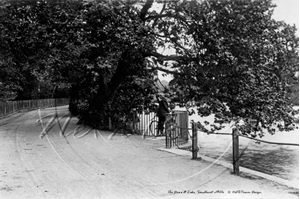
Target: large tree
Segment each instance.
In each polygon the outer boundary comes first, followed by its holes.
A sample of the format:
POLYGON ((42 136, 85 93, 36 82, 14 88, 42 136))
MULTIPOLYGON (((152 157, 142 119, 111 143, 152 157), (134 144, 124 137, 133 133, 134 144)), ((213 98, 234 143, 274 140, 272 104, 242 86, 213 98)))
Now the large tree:
POLYGON ((157 61, 172 60, 170 73, 174 73, 173 87, 176 93, 175 95, 182 104, 192 101, 201 116, 215 115, 216 121, 207 129, 202 128, 209 132, 221 129, 224 123, 234 122, 236 127, 246 134, 263 136, 265 128, 271 133, 275 133, 276 127, 280 130, 289 130, 293 128, 293 109, 288 97, 288 91, 290 79, 299 70, 298 61, 298 40, 295 27, 272 19, 273 10, 274 6, 270 0, 260 1, 215 1, 193 1, 174 2, 164 6, 159 14, 149 15, 148 19, 155 19, 153 26, 157 28, 158 37, 175 49, 176 54, 167 56, 157 56, 157 61))
MULTIPOLYGON (((121 93, 125 88, 130 92, 142 90, 141 94, 135 94, 136 101, 149 102, 149 93, 153 93, 153 86, 147 86, 149 82, 154 82, 155 71, 147 66, 144 55, 155 50, 153 43, 154 38, 151 34, 151 30, 143 24, 138 15, 138 10, 133 4, 123 3, 116 5, 111 5, 103 1, 96 2, 74 1, 61 1, 53 2, 40 1, 20 2, 12 2, 2 9, 3 19, 1 23, 3 30, 1 37, 4 46, 8 46, 3 54, 7 52, 13 60, 13 64, 5 62, 11 68, 18 64, 18 68, 25 69, 31 77, 22 78, 14 78, 21 83, 32 82, 32 79, 41 82, 53 82, 55 88, 62 84, 69 86, 71 92, 70 111, 74 114, 79 114, 80 121, 92 125, 101 121, 102 116, 116 115, 110 112, 119 112, 121 116, 126 109, 138 106, 136 102, 125 108, 110 108, 114 106, 119 106, 125 100, 132 102, 132 95, 115 95, 116 92, 121 93), (135 76, 143 80, 139 83, 133 79, 135 76), (150 88, 146 91, 140 88, 146 87, 150 88)), ((20 75, 24 76, 24 71, 19 71, 20 75)))
MULTIPOLYGON (((280 130, 291 130, 293 108, 287 99, 292 77, 298 69, 298 39, 295 35, 295 27, 273 20, 272 15, 274 6, 270 0, 210 1, 183 0, 179 1, 107 1, 103 0, 85 1, 61 1, 53 3, 38 0, 26 5, 12 4, 8 8, 7 22, 1 24, 8 32, 0 33, 10 39, 9 46, 17 45, 17 51, 27 52, 17 59, 21 66, 31 66, 30 73, 43 79, 48 77, 57 84, 62 83, 69 85, 71 92, 70 111, 80 116, 82 122, 96 123, 105 116, 122 115, 138 105, 137 101, 150 102, 149 96, 155 92, 153 88, 156 71, 160 70, 175 75, 171 84, 174 90, 174 96, 181 105, 192 101, 201 116, 215 114, 218 123, 211 124, 209 131, 219 130, 224 122, 234 122, 244 133, 255 135, 259 131, 261 136, 264 128, 273 133, 275 123, 280 130), (8 33, 18 34, 6 24, 18 25, 19 34, 24 31, 20 38, 16 35, 10 38, 8 33), (173 49, 174 54, 160 54, 161 49, 173 49), (135 102, 131 106, 119 108, 126 102, 135 102), (146 86, 149 90, 140 92, 146 86)), ((18 53, 14 53, 13 57, 17 57, 18 53)), ((8 54, 15 51, 8 50, 8 54)))

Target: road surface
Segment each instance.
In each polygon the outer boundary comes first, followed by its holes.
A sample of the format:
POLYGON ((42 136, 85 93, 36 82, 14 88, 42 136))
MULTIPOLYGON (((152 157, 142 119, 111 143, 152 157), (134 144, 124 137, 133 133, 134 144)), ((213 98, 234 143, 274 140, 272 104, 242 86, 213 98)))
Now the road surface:
POLYGON ((0 120, 0 199, 17 198, 36 199, 49 198, 88 198, 200 198, 298 198, 298 189, 294 189, 260 178, 243 174, 242 177, 232 175, 230 169, 200 160, 191 160, 191 158, 157 150, 157 148, 164 146, 164 140, 153 140, 143 139, 138 134, 127 137, 119 135, 110 138, 111 132, 93 130, 89 132, 88 127, 76 126, 77 118, 69 118, 67 106, 62 107, 37 110, 15 114, 0 120), (46 127, 56 113, 60 121, 55 120, 52 124, 46 127), (40 139, 43 129, 49 130, 44 137, 40 139), (59 132, 64 128, 63 135, 59 132))

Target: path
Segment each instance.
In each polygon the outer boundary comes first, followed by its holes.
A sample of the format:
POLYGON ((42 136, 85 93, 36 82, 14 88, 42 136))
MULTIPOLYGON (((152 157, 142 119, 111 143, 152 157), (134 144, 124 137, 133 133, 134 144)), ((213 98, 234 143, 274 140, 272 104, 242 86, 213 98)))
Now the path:
MULTIPOLYGON (((60 128, 68 118, 61 119, 60 125, 56 124, 42 140, 39 136, 43 128, 36 121, 39 117, 38 111, 31 111, 27 113, 19 113, 0 120, 0 144, 1 148, 0 155, 0 198, 26 198, 30 199, 51 198, 88 198, 201 198, 290 198, 299 198, 295 193, 299 189, 294 189, 252 176, 237 177, 231 174, 231 170, 221 166, 213 165, 202 160, 192 160, 186 156, 182 156, 157 150, 157 148, 165 146, 163 140, 145 140, 138 136, 130 136, 126 138, 118 135, 109 140, 108 138, 111 132, 99 131, 96 135, 94 130, 79 140, 71 135, 62 138, 59 134, 60 128)), ((77 127, 75 117, 70 122, 65 132, 66 134, 77 127)), ((42 116, 55 113, 55 108, 42 109, 42 116)), ((67 107, 58 107, 58 115, 62 116, 68 113, 67 107)), ((48 117, 43 120, 44 125, 52 118, 48 117)), ((88 129, 82 129, 82 133, 88 129)))

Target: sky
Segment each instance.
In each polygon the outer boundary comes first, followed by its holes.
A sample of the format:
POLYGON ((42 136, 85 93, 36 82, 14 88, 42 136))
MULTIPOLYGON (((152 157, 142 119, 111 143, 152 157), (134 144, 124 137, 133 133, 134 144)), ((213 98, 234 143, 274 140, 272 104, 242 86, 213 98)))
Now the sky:
POLYGON ((298 37, 299 35, 299 0, 273 0, 273 3, 277 5, 277 6, 274 10, 273 18, 276 20, 280 21, 284 21, 287 23, 292 25, 295 24, 297 28, 298 32, 298 37))
MULTIPOLYGON (((295 24, 296 25, 298 37, 299 37, 299 2, 300 0, 273 0, 273 3, 277 5, 277 6, 274 10, 273 18, 276 20, 285 22, 288 24, 293 25, 295 24)), ((159 77, 161 80, 165 80, 169 81, 173 78, 170 75, 163 77, 161 72, 159 72, 159 77)))

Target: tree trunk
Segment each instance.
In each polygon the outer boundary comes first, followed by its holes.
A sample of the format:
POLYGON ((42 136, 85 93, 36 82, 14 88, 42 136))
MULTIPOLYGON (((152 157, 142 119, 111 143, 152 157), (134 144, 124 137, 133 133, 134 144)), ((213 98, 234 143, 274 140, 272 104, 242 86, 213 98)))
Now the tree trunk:
POLYGON ((71 114, 75 116, 78 115, 78 110, 77 105, 79 97, 79 86, 77 85, 72 84, 71 89, 70 99, 69 106, 69 110, 71 114))
POLYGON ((126 59, 126 52, 125 54, 124 52, 122 57, 119 61, 118 66, 113 76, 109 82, 105 84, 104 73, 100 74, 98 85, 99 85, 96 96, 92 99, 90 103, 89 110, 81 116, 81 117, 78 123, 80 124, 82 123, 90 125, 98 125, 91 120, 94 120, 101 115, 106 115, 110 113, 105 113, 107 106, 107 105, 115 93, 125 77, 130 74, 130 65, 128 61, 126 59))

